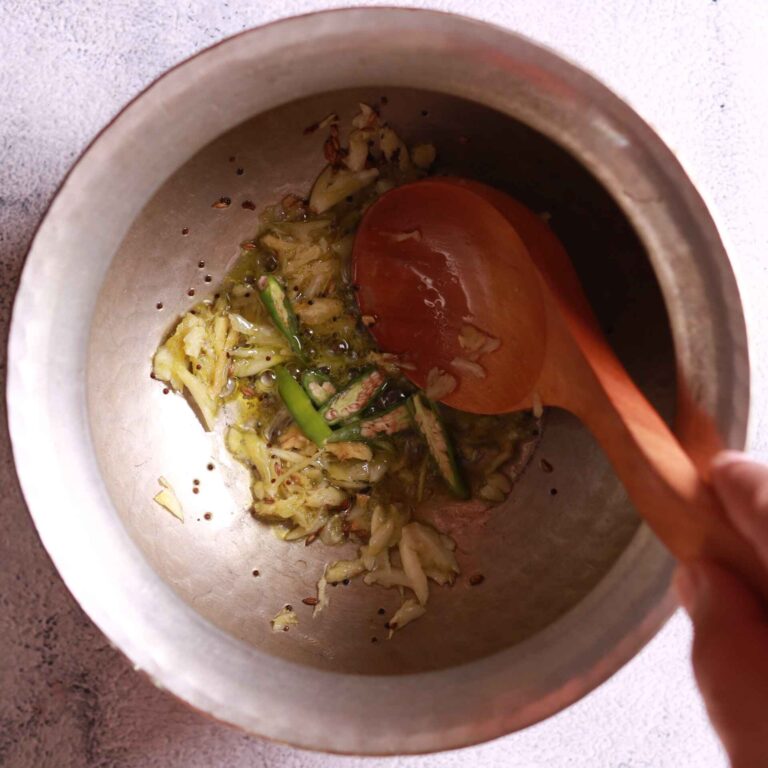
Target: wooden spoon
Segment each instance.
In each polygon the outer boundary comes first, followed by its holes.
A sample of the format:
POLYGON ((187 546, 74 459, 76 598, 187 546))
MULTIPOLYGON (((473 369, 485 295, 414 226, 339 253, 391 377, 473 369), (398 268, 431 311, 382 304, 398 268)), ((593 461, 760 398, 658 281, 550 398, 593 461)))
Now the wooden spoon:
POLYGON ((715 559, 738 571, 768 599, 768 578, 751 545, 732 528, 709 485, 656 411, 637 388, 605 340, 563 246, 545 224, 527 208, 498 190, 468 180, 441 178, 412 183, 386 193, 370 207, 360 225, 353 252, 354 278, 362 313, 373 318, 372 333, 384 351, 393 353, 414 367, 403 372, 422 388, 432 368, 440 368, 458 378, 458 387, 441 400, 448 405, 474 413, 501 413, 531 408, 535 401, 569 410, 582 420, 600 442, 637 509, 674 556, 685 562, 704 557, 715 559), (468 375, 458 358, 467 358, 458 338, 467 324, 502 342, 499 348, 478 358, 486 377, 468 375))

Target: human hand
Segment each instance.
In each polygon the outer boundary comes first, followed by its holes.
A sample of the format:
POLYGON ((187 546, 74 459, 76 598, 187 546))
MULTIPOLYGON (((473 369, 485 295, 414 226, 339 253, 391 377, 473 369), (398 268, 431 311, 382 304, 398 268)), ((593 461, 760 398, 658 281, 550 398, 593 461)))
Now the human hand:
MULTIPOLYGON (((704 560, 678 567, 675 582, 680 600, 690 616, 694 627, 692 657, 695 676, 705 702, 709 716, 731 759, 732 768, 766 768, 768 761, 768 608, 738 576, 722 566, 704 560)), ((728 450, 718 455, 712 465, 712 483, 731 523, 754 547, 758 555, 768 571, 768 468, 752 461, 744 454, 728 450)))

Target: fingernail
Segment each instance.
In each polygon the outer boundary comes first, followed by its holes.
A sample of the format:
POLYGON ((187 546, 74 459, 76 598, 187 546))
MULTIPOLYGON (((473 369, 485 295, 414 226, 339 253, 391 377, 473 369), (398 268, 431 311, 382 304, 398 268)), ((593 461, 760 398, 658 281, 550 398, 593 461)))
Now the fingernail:
POLYGON ((749 455, 743 452, 734 450, 723 450, 716 454, 712 460, 711 465, 712 469, 719 469, 728 465, 739 463, 750 463, 754 461, 749 455))
POLYGON ((674 585, 677 592, 680 603, 690 616, 692 616, 697 604, 701 588, 701 577, 695 565, 690 564, 688 565, 681 565, 678 567, 674 577, 674 585))

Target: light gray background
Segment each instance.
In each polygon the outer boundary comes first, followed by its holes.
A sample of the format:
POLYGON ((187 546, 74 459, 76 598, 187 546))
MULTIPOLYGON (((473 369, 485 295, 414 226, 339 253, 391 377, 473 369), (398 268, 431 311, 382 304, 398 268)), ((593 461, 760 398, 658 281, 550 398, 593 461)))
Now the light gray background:
MULTIPOLYGON (((481 747, 429 757, 367 760, 316 755, 264 742, 205 719, 153 687, 110 647, 69 596, 38 542, 15 481, 3 415, 0 437, 0 765, 10 768, 89 767, 203 768, 272 766, 276 768, 449 767, 561 768, 722 767, 727 763, 707 723, 688 667, 690 629, 679 613, 635 660, 580 704, 536 727, 481 747)), ((766 398, 760 387, 768 360, 765 308, 768 271, 768 4, 763 0, 445 0, 403 3, 459 11, 510 27, 552 47, 591 70, 633 104, 673 148, 713 206, 729 246, 747 307, 754 368, 753 449, 766 455, 766 398)), ((168 67, 229 34, 278 17, 346 3, 317 0, 55 0, 0 0, 0 324, 5 338, 11 302, 24 254, 38 221, 65 172, 91 138, 119 108, 168 67)))

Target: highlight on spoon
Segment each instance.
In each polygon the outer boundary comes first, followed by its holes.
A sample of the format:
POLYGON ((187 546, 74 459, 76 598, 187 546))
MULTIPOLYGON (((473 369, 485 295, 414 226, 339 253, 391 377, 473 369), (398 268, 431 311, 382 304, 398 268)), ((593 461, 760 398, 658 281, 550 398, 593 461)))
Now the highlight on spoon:
POLYGON ((546 342, 546 318, 540 279, 524 243, 503 215, 479 193, 447 179, 429 179, 393 189, 374 203, 363 218, 353 248, 353 276, 362 313, 372 319, 370 330, 383 350, 398 355, 407 366, 404 372, 419 387, 426 388, 430 372, 443 371, 455 377, 458 386, 440 399, 448 405, 478 413, 501 413, 531 394, 542 367, 546 342), (467 346, 467 337, 478 337, 498 341, 493 350, 479 354, 467 346))

